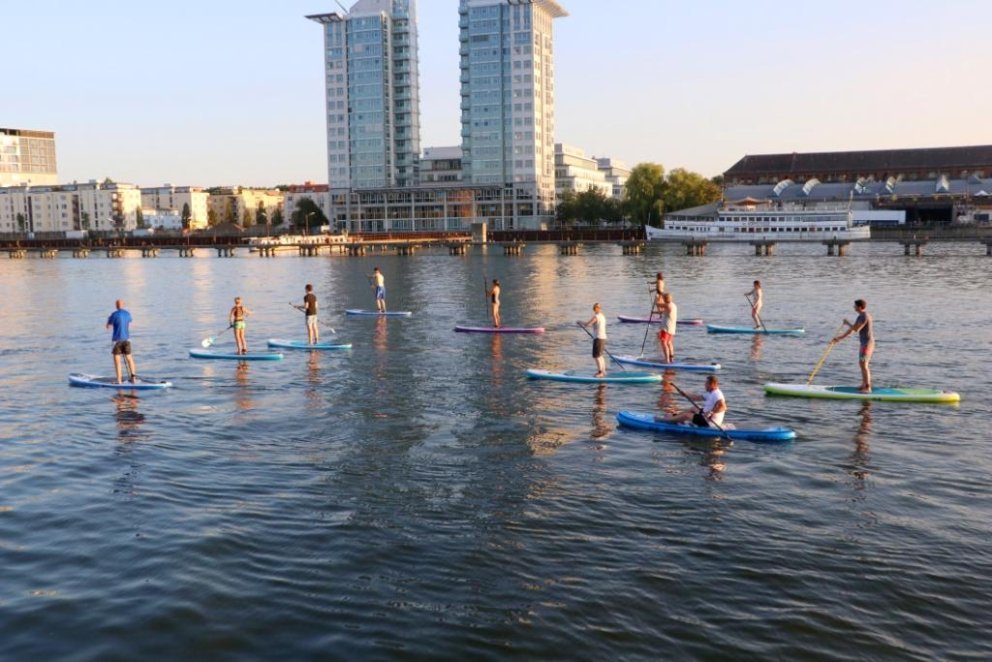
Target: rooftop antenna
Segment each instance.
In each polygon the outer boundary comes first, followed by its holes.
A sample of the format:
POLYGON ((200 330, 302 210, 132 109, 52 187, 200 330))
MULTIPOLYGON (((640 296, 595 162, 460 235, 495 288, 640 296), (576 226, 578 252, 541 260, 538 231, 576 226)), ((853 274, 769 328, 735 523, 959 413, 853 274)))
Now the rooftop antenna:
POLYGON ((335 0, 335 1, 345 14, 348 14, 348 9, 346 9, 344 5, 339 1, 341 0, 335 0))

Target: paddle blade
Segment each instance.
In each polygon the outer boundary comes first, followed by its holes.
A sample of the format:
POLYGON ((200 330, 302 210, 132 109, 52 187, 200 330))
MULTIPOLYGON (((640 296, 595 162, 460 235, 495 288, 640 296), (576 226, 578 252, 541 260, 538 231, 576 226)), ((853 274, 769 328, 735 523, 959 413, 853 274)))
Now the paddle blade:
POLYGON ((205 338, 205 339, 201 341, 201 346, 204 348, 209 348, 213 343, 215 339, 212 337, 208 338, 205 338))

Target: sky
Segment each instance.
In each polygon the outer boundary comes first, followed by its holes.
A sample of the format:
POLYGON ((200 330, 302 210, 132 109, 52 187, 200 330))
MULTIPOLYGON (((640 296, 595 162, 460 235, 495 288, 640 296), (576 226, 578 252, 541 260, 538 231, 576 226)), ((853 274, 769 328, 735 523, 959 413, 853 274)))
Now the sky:
MULTIPOLYGON (((589 155, 614 157, 631 165, 649 161, 714 177, 748 154, 992 144, 992 92, 986 63, 992 3, 985 0, 896 0, 783 3, 766 1, 560 0, 570 16, 555 20, 556 141, 579 147, 589 155)), ((110 178, 139 185, 256 186, 326 181, 322 31, 304 15, 340 11, 334 0, 176 0, 155 3, 115 0, 0 0, 0 127, 55 131, 60 182, 110 178)), ((421 92, 422 147, 459 143, 458 0, 418 0, 421 92)))

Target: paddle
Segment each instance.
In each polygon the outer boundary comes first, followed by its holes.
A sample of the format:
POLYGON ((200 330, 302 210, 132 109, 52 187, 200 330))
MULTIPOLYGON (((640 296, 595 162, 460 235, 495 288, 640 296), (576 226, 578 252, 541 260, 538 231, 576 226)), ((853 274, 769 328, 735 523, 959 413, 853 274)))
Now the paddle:
MULTIPOLYGON (((288 302, 291 306, 305 313, 305 306, 299 305, 292 302, 288 302)), ((331 333, 336 335, 336 330, 328 324, 321 320, 320 323, 326 326, 331 333)))
MULTIPOLYGON (((689 401, 698 411, 701 415, 703 413, 703 409, 696 401, 683 391, 671 380, 670 383, 675 390, 689 401)), ((726 429, 712 420, 707 421, 719 430, 720 430, 725 438, 730 439, 729 434, 726 429)))
POLYGON ((653 314, 655 310, 655 301, 653 300, 650 308, 647 326, 645 332, 644 337, 642 341, 642 346, 639 357, 643 358, 644 354, 644 350, 649 331, 650 331, 653 314))
POLYGON ((823 364, 833 347, 837 344, 836 337, 844 328, 844 323, 842 323, 831 339, 826 349, 818 362, 810 374, 807 381, 807 385, 811 384, 815 375, 819 370, 823 364))
MULTIPOLYGON (((759 323, 763 330, 767 333, 767 329, 759 313, 757 316, 759 323)), ((749 295, 745 293, 745 297, 751 306, 753 310, 754 304, 751 300, 749 295)))
POLYGON ((486 274, 484 274, 483 290, 484 294, 485 308, 486 311, 487 323, 490 319, 489 293, 487 288, 488 278, 486 274))
POLYGON ((204 348, 208 348, 216 342, 217 338, 229 329, 233 328, 233 324, 229 324, 229 325, 220 331, 209 337, 202 340, 200 345, 204 348))
MULTIPOLYGON (((622 370, 626 372, 625 366, 614 357, 610 351, 604 348, 604 350, 607 354, 622 370)), ((588 330, 581 322, 576 322, 577 325, 584 330, 589 337, 595 339, 594 337, 588 330)))

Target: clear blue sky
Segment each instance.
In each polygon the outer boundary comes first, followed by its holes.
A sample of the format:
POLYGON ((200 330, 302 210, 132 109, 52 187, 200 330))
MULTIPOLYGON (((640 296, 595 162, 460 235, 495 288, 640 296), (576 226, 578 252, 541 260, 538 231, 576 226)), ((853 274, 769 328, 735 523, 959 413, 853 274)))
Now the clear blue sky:
MULTIPOLYGON (((744 154, 980 144, 992 143, 992 93, 986 61, 992 3, 982 0, 783 3, 764 1, 561 0, 571 15, 556 21, 556 141, 573 144, 594 155, 687 168, 711 177, 725 170, 744 154)), ((253 185, 325 181, 321 29, 303 15, 339 10, 333 0, 174 0, 167 2, 0 0, 4 68, 0 98, 0 126, 56 131, 60 181, 109 178, 138 184, 253 185)), ((419 0, 423 146, 459 143, 457 0, 419 0)))

